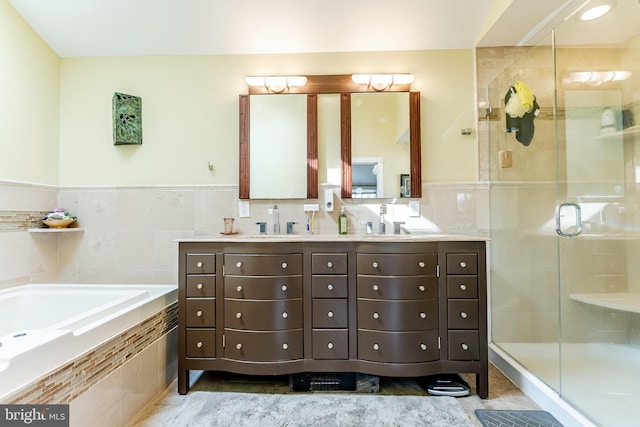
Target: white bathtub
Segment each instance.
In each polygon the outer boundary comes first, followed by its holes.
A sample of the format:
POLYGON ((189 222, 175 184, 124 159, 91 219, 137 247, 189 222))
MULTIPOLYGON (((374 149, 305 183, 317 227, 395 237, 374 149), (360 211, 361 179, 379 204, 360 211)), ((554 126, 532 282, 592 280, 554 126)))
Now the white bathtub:
POLYGON ((126 330, 177 301, 177 285, 114 285, 38 284, 0 290, 0 404, 5 397, 126 330))

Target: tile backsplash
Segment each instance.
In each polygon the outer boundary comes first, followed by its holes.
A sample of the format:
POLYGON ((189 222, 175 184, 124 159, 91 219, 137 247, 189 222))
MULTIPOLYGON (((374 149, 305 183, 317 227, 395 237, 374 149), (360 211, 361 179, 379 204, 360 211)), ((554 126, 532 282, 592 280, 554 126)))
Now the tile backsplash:
MULTIPOLYGON (((303 207, 304 203, 318 203, 322 209, 315 215, 314 234, 337 234, 337 218, 342 204, 346 206, 350 234, 365 233, 364 221, 377 222, 380 203, 364 199, 343 200, 335 196, 335 210, 326 213, 321 200, 250 200, 250 217, 238 218, 238 188, 234 185, 203 186, 77 187, 53 187, 0 181, 0 240, 0 288, 27 283, 177 283, 177 238, 222 232, 224 217, 235 217, 234 231, 244 234, 258 234, 257 222, 267 222, 269 233, 273 222, 268 210, 278 203, 282 233, 286 231, 286 222, 295 221, 294 234, 304 234, 307 220, 303 207), (30 233, 27 229, 36 227, 39 217, 57 207, 61 207, 78 217, 77 226, 83 230, 73 233, 30 233)), ((413 232, 468 234, 488 235, 488 185, 480 183, 440 183, 424 184, 419 217, 409 217, 406 200, 387 200, 387 229, 390 233, 392 221, 402 221, 413 232)))

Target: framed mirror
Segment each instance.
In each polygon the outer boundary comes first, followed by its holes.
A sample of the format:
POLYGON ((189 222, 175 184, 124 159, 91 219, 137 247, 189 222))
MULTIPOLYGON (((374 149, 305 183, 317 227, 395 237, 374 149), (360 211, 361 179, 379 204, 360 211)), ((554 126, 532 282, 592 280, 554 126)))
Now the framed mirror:
MULTIPOLYGON (((288 139, 300 141, 301 129, 306 129, 306 198, 318 198, 318 176, 321 175, 323 184, 340 185, 342 198, 352 198, 352 158, 356 158, 356 165, 363 157, 383 160, 376 161, 378 169, 382 169, 381 191, 375 197, 421 197, 420 92, 409 92, 409 84, 397 84, 378 92, 370 86, 354 84, 350 75, 327 75, 322 76, 307 76, 307 86, 286 88, 285 93, 275 94, 262 87, 250 87, 249 95, 239 95, 240 116, 239 120, 240 132, 239 199, 260 198, 303 198, 300 188, 290 194, 268 190, 292 180, 304 181, 304 173, 301 167, 303 157, 299 151, 280 146, 278 131, 254 122, 261 120, 259 114, 253 115, 254 95, 261 95, 265 98, 276 98, 302 94, 306 95, 306 114, 300 114, 299 100, 294 103, 299 107, 286 107, 285 110, 294 110, 291 119, 296 121, 283 134, 288 139), (366 119, 367 114, 352 113, 352 95, 359 104, 359 95, 384 96, 395 94, 400 95, 389 102, 398 104, 393 107, 393 113, 385 112, 388 121, 397 120, 397 114, 408 115, 408 127, 405 118, 392 126, 397 134, 399 128, 403 128, 402 132, 389 140, 393 140, 398 152, 382 152, 375 154, 367 146, 366 136, 362 142, 359 135, 367 133, 368 120, 382 120, 378 117, 366 119), (297 163, 294 168, 285 161, 277 168, 295 170, 294 177, 289 177, 277 184, 263 185, 256 183, 266 177, 270 180, 273 174, 268 172, 276 166, 254 166, 254 162, 271 161, 273 153, 280 153, 284 151, 296 151, 295 158, 289 161, 297 163), (259 139, 266 133, 271 134, 267 140, 256 142, 256 150, 252 149, 255 137, 259 139), (396 160, 405 158, 408 151, 409 162, 396 167, 396 160), (352 119, 356 122, 356 138, 352 139, 352 119), (399 185, 401 174, 409 187, 399 185), (252 190, 254 185, 263 187, 260 193, 252 190), (254 132, 253 125, 262 130, 254 132), (300 123, 306 116, 306 125, 300 123), (253 156, 252 151, 263 153, 253 156), (320 149, 321 159, 317 156, 320 149), (356 152, 354 157, 354 140, 356 152)), ((260 99, 260 109, 273 103, 260 99)), ((278 128, 287 127, 284 118, 278 128)), ((304 143, 297 142, 297 148, 304 147, 304 143)), ((283 99, 282 104, 289 103, 283 99)), ((274 102, 274 106, 282 103, 274 102)))

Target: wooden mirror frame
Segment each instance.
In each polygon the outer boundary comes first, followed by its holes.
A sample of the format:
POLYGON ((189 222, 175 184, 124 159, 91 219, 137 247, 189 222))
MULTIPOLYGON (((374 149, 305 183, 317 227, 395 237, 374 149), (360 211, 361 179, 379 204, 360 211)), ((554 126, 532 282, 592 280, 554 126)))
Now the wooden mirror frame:
MULTIPOLYGON (((302 87, 286 88, 282 93, 307 94, 307 198, 318 198, 318 125, 317 94, 340 94, 341 136, 341 198, 352 198, 352 182, 351 93, 380 92, 409 92, 410 162, 411 198, 420 198, 422 194, 421 159, 421 129, 420 92, 410 92, 410 85, 393 85, 383 91, 378 91, 369 86, 353 83, 351 75, 325 75, 307 76, 307 84, 302 87)), ((271 94, 277 96, 265 87, 250 86, 248 94, 240 95, 239 102, 239 199, 250 199, 250 100, 249 95, 254 94, 271 94)))

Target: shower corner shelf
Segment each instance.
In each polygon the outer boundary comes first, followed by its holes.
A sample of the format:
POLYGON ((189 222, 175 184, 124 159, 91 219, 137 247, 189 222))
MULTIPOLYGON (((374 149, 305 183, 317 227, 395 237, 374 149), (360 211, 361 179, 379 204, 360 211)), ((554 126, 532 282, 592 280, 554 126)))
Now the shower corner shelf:
POLYGON ((629 293, 591 293, 589 294, 570 294, 570 299, 587 304, 611 309, 629 312, 640 313, 640 295, 629 293))
POLYGON ((640 125, 636 125, 626 129, 609 134, 601 135, 594 138, 597 140, 604 140, 613 139, 617 137, 624 136, 628 136, 633 135, 640 134, 640 125))
POLYGON ((78 232, 82 232, 86 229, 79 227, 75 227, 73 228, 34 228, 28 229, 29 234, 30 233, 59 233, 78 232))

